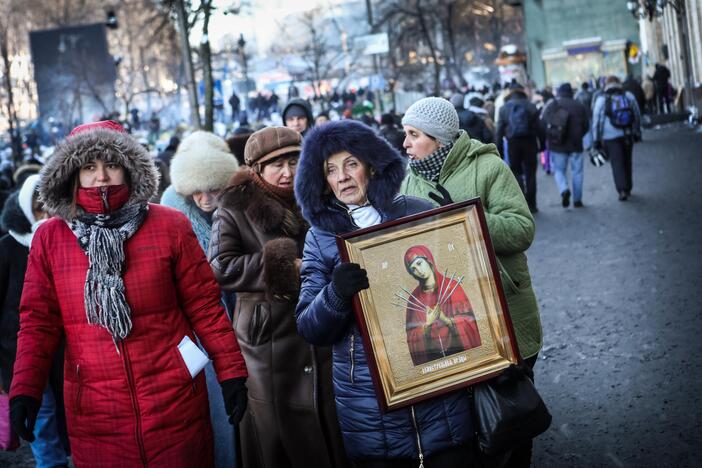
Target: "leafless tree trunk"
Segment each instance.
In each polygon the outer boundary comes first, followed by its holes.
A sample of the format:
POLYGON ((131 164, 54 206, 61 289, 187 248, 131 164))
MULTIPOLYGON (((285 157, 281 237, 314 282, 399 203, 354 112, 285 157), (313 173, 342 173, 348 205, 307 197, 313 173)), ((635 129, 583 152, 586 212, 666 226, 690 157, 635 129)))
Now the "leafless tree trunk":
POLYGON ((208 131, 213 131, 214 111, 214 86, 212 73, 211 50, 208 34, 209 30, 209 24, 212 7, 212 0, 202 2, 204 16, 203 23, 203 38, 200 45, 200 57, 203 67, 203 75, 205 95, 205 118, 204 129, 208 131))
POLYGON ((14 101, 13 89, 11 81, 8 41, 8 28, 6 23, 0 26, 0 52, 4 69, 3 78, 3 83, 7 96, 6 103, 7 113, 10 135, 12 140, 13 160, 18 164, 23 155, 18 151, 20 150, 18 142, 21 138, 19 133, 19 129, 14 101))
POLYGON ((184 0, 175 0, 175 5, 179 28, 179 35, 183 57, 183 61, 186 73, 186 79, 191 110, 191 124, 197 129, 201 128, 201 123, 199 111, 199 106, 192 59, 189 41, 187 13, 184 4, 184 0))

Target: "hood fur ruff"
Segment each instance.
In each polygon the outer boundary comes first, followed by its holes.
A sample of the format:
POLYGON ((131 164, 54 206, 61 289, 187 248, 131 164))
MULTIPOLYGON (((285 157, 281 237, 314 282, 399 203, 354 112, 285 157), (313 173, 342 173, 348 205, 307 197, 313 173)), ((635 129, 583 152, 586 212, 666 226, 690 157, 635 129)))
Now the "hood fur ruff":
POLYGON ((195 131, 181 142, 176 153, 171 161, 170 172, 171 182, 176 191, 181 195, 187 197, 196 192, 218 191, 225 188, 229 179, 239 166, 235 156, 230 152, 226 141, 213 133, 202 131, 195 131))
POLYGON ((93 128, 70 136, 57 146, 52 156, 41 170, 38 190, 40 199, 50 213, 66 220, 71 220, 71 206, 73 197, 72 188, 74 177, 82 165, 95 159, 117 163, 123 166, 128 176, 130 191, 129 203, 146 202, 157 193, 159 174, 148 152, 135 140, 130 135, 102 128, 93 128))
POLYGON ((303 147, 295 177, 295 195, 304 217, 313 227, 335 233, 349 231, 353 228, 346 213, 338 208, 336 199, 328 188, 323 169, 323 162, 334 154, 346 150, 369 165, 374 172, 369 181, 368 194, 369 201, 381 213, 390 208, 405 176, 406 163, 402 156, 371 128, 359 122, 347 120, 329 122, 310 130, 303 142, 303 147))

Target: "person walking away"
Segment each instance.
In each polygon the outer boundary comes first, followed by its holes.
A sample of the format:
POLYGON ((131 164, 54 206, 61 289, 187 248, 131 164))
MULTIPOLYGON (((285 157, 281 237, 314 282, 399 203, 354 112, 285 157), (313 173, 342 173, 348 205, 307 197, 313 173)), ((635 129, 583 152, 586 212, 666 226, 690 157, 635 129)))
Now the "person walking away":
POLYGON ((312 110, 309 103, 305 100, 300 98, 294 98, 289 100, 284 109, 283 108, 282 119, 285 126, 299 133, 304 137, 307 131, 314 126, 314 120, 312 110))
POLYGON ((669 82, 671 75, 670 70, 664 65, 656 62, 653 78, 655 86, 659 114, 670 113, 669 82))
POLYGON ((308 227, 296 205, 293 191, 302 139, 299 133, 285 127, 269 127, 253 133, 245 145, 246 165, 230 178, 228 186, 220 195, 218 208, 213 220, 212 237, 208 253, 210 264, 224 291, 235 291, 237 296, 234 325, 249 371, 249 408, 242 422, 240 433, 244 467, 345 467, 346 463, 335 411, 331 386, 331 353, 329 348, 311 346, 297 333, 294 314, 300 287, 299 272, 305 235, 308 227))
POLYGON ((237 424, 246 407, 246 367, 235 336, 220 302, 220 291, 187 218, 176 210, 147 202, 157 189, 157 174, 150 155, 114 121, 105 121, 77 126, 55 151, 40 173, 39 196, 48 212, 56 215, 37 228, 30 251, 20 306, 20 329, 10 397, 11 425, 23 439, 30 440, 51 360, 62 334, 66 339, 65 386, 66 417, 74 466, 157 466, 184 467, 213 465, 212 437, 204 375, 191 357, 196 335, 214 363, 231 423, 237 424))
POLYGON ((549 102, 542 112, 541 119, 547 145, 549 149, 554 171, 555 179, 561 198, 563 208, 569 207, 572 194, 574 207, 583 207, 582 199, 583 179, 583 139, 589 130, 589 110, 582 104, 573 98, 572 86, 568 83, 564 83, 557 89, 557 97, 549 102), (570 189, 567 175, 569 165, 572 172, 572 193, 570 189))
POLYGON ((631 195, 633 184, 632 163, 633 147, 635 142, 641 141, 642 132, 640 111, 635 98, 632 94, 623 90, 620 80, 615 76, 611 76, 606 79, 604 93, 596 98, 593 109, 592 123, 593 145, 598 149, 603 149, 608 157, 612 168, 614 182, 620 201, 626 201, 631 195))
POLYGON ((576 94, 575 93, 574 99, 580 103, 590 112, 592 104, 593 93, 590 89, 590 86, 588 82, 583 82, 580 88, 576 94))
POLYGON ((505 103, 500 110, 500 117, 497 123, 496 141, 501 154, 505 154, 503 138, 507 139, 509 165, 525 195, 530 211, 534 213, 538 212, 536 201, 537 182, 536 184, 537 155, 542 144, 543 138, 539 120, 539 113, 535 105, 529 101, 524 88, 518 84, 514 84, 509 95, 505 99, 505 103))
POLYGON ((427 201, 397 194, 405 172, 406 160, 372 129, 358 122, 345 120, 332 122, 312 130, 305 141, 295 182, 295 195, 311 227, 306 236, 301 276, 302 286, 296 312, 298 332, 309 342, 319 346, 333 345, 334 393, 346 454, 356 468, 420 466, 450 468, 476 466, 473 456, 473 431, 468 392, 460 390, 386 413, 380 411, 361 334, 352 311, 352 297, 369 286, 367 274, 357 263, 341 263, 335 235, 367 227, 430 209, 432 205, 427 201))
MULTIPOLYGON (((400 188, 400 193, 425 199, 443 205, 480 197, 486 213, 487 225, 494 248, 520 355, 527 365, 533 368, 542 345, 542 331, 538 307, 532 284, 525 252, 534 240, 535 225, 522 191, 510 170, 501 160, 495 145, 482 143, 470 137, 458 127, 458 114, 448 101, 434 97, 420 99, 409 107, 402 121, 407 137, 404 143, 410 159, 409 171, 400 188)), ((529 466, 533 444, 529 442, 514 449, 508 467, 529 466)))
POLYGON ((492 143, 492 135, 488 129, 483 119, 471 111, 464 108, 464 94, 457 93, 452 96, 450 101, 458 113, 459 119, 459 126, 461 129, 466 131, 471 138, 476 139, 484 143, 492 143))
POLYGON ((644 110, 646 101, 645 94, 641 85, 638 80, 634 78, 632 74, 628 74, 626 78, 622 85, 623 90, 632 94, 635 98, 638 106, 640 110, 644 110))
MULTIPOLYGON (((17 346, 17 334, 19 330, 19 308, 30 245, 35 231, 48 217, 38 199, 37 187, 39 180, 39 175, 31 175, 25 180, 20 189, 12 194, 4 205, 0 219, 4 231, 9 232, 0 238, 0 329, 0 381, 2 390, 6 392, 10 390, 12 379, 12 368, 15 361, 17 346)), ((69 452, 63 398, 63 352, 61 348, 53 357, 49 382, 44 390, 33 433, 34 440, 30 445, 37 467, 44 468, 68 465, 69 452)))
MULTIPOLYGON (((202 251, 206 253, 210 242, 212 225, 212 215, 217 206, 216 198, 225 187, 229 178, 238 168, 238 164, 224 140, 213 133, 202 131, 195 131, 184 139, 172 160, 170 171, 171 185, 165 190, 160 201, 162 205, 174 208, 184 214, 189 220, 202 251)), ((215 467, 232 467, 236 465, 235 441, 236 437, 234 428, 229 423, 224 403, 219 396, 219 387, 214 366, 210 362, 205 368, 210 416, 213 427, 215 467)), ((234 302, 231 296, 223 292, 222 301, 231 317, 234 302)))

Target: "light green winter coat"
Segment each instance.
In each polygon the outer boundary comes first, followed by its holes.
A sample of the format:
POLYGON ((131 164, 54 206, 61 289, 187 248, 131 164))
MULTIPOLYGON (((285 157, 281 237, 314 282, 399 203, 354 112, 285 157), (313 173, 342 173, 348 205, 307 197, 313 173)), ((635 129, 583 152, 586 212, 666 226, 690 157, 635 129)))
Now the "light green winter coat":
MULTIPOLYGON (((498 260, 503 285, 521 356, 527 358, 537 355, 542 345, 542 332, 537 303, 532 286, 525 252, 534 240, 535 224, 522 192, 513 174, 500 158, 495 145, 482 143, 469 137, 467 133, 462 131, 443 164, 438 181, 449 193, 455 203, 480 196, 484 208, 489 232, 498 260)), ((431 192, 437 192, 434 182, 427 181, 410 167, 400 190, 403 194, 420 197, 432 201, 427 195, 431 192)))

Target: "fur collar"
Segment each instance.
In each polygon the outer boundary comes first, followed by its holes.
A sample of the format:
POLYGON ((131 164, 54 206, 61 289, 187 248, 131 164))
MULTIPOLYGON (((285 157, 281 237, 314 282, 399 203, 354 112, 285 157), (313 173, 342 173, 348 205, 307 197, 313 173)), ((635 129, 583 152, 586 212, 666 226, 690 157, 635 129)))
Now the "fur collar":
POLYGON ((124 167, 129 179, 130 193, 129 203, 145 203, 156 194, 158 188, 159 174, 149 153, 129 135, 101 128, 97 128, 78 133, 69 137, 58 145, 52 156, 41 170, 38 190, 40 199, 50 213, 67 220, 71 220, 71 206, 73 197, 72 188, 74 177, 82 165, 96 158, 118 163, 124 167))
POLYGON ((252 179, 252 169, 248 167, 243 167, 230 178, 228 186, 219 197, 218 204, 220 208, 237 210, 244 212, 255 225, 263 232, 267 234, 281 233, 289 237, 295 237, 305 232, 308 226, 297 209, 291 210, 256 185, 252 179))
POLYGON ((393 148, 371 128, 359 122, 347 120, 329 122, 311 130, 303 141, 303 147, 295 179, 295 194, 305 219, 314 227, 334 233, 347 232, 354 229, 346 211, 329 191, 323 171, 324 161, 337 152, 347 151, 367 163, 373 170, 368 189, 368 197, 373 207, 382 213, 389 211, 398 192, 406 171, 405 161, 397 150, 393 148))

